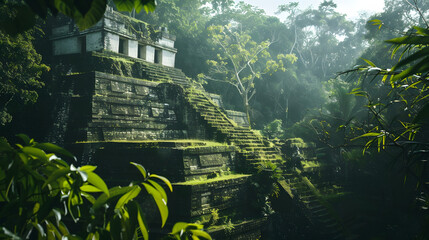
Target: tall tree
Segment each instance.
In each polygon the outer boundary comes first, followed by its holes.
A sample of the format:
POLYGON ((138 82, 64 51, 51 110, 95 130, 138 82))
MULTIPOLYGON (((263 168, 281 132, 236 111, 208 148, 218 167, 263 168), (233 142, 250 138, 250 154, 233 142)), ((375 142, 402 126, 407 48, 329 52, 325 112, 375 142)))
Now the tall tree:
POLYGON ((240 31, 240 23, 233 27, 231 25, 223 26, 211 26, 208 28, 211 38, 219 47, 219 53, 216 60, 209 60, 208 63, 211 67, 209 75, 215 78, 221 78, 235 87, 241 97, 243 105, 250 125, 249 106, 249 102, 256 93, 255 84, 255 79, 259 79, 265 74, 271 74, 279 70, 285 71, 284 60, 286 59, 293 63, 297 58, 293 55, 286 55, 278 54, 274 60, 268 51, 268 49, 275 40, 268 40, 258 43, 253 40, 247 32, 240 31))
MULTIPOLYGON (((43 64, 41 55, 37 53, 33 45, 33 34, 38 29, 34 29, 12 36, 8 35, 4 31, 0 30, 0 115, 0 125, 4 125, 10 122, 12 119, 11 109, 20 109, 19 106, 36 102, 38 97, 37 89, 41 88, 45 84, 40 81, 42 73, 50 70, 47 66, 43 64)), ((10 5, 0 5, 0 21, 5 22, 15 17, 17 13, 10 8, 10 5)))

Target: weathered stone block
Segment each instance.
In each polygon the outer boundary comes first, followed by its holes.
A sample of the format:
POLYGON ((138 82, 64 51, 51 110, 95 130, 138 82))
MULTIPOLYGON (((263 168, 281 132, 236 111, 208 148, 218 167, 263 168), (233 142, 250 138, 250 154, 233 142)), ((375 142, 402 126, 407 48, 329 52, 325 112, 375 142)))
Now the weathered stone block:
POLYGON ((136 84, 135 88, 136 94, 145 96, 149 94, 150 93, 150 89, 148 87, 142 86, 137 86, 136 84))
POLYGON ((200 163, 202 167, 209 167, 216 166, 220 166, 228 161, 228 158, 223 156, 224 155, 217 153, 219 154, 214 154, 200 155, 200 163))

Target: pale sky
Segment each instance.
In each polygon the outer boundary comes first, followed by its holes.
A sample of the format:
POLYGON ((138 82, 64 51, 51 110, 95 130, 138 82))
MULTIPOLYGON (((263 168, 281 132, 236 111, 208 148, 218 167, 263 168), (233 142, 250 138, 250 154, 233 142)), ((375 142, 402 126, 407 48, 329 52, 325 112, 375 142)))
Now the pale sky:
MULTIPOLYGON (((360 13, 364 12, 368 12, 371 14, 383 11, 384 5, 384 0, 333 0, 337 5, 337 11, 341 13, 347 14, 347 18, 354 19, 358 18, 360 13)), ((257 6, 262 9, 269 15, 275 15, 274 13, 276 12, 279 5, 284 4, 291 2, 299 2, 299 6, 302 10, 312 6, 317 9, 318 5, 324 0, 240 0, 247 3, 257 6)))

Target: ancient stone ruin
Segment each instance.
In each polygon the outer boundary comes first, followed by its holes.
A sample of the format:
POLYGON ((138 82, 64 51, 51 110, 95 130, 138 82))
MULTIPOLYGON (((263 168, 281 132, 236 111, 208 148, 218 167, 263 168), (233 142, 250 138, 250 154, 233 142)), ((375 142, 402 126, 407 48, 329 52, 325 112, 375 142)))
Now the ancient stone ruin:
MULTIPOLYGON (((223 109, 222 100, 219 95, 207 93, 202 86, 188 78, 180 69, 175 68, 175 55, 177 51, 174 47, 175 36, 168 33, 166 29, 156 29, 145 23, 108 9, 103 19, 93 27, 81 32, 69 19, 57 19, 53 25, 50 39, 53 48, 52 64, 61 73, 52 77, 59 90, 60 101, 55 108, 59 117, 50 131, 63 138, 66 147, 72 150, 84 164, 93 164, 99 167, 100 175, 111 184, 127 184, 131 179, 139 177, 139 173, 130 165, 130 161, 141 163, 151 172, 166 176, 174 185, 174 191, 169 197, 170 223, 177 221, 198 221, 206 223, 212 221, 208 230, 214 239, 259 239, 263 230, 267 225, 267 218, 248 200, 253 198, 251 179, 261 161, 283 163, 282 154, 273 144, 263 139, 261 135, 248 128, 246 114, 223 109)), ((285 173, 286 179, 279 182, 281 197, 276 204, 287 213, 291 213, 292 206, 301 206, 300 216, 314 221, 318 213, 327 212, 322 205, 309 201, 315 196, 307 188, 306 181, 295 173, 285 173), (300 201, 307 196, 308 202, 300 201)), ((161 221, 154 211, 151 221, 161 221)))

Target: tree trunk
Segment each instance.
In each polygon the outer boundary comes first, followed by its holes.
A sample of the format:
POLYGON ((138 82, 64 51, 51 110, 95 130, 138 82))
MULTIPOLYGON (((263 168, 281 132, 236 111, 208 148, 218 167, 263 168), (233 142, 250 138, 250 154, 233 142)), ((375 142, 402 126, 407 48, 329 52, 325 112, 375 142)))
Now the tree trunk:
POLYGON ((245 108, 247 119, 248 120, 249 128, 251 128, 250 115, 249 111, 250 109, 249 105, 248 98, 247 94, 243 94, 243 103, 245 108))

